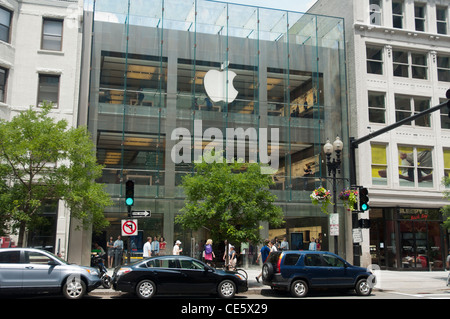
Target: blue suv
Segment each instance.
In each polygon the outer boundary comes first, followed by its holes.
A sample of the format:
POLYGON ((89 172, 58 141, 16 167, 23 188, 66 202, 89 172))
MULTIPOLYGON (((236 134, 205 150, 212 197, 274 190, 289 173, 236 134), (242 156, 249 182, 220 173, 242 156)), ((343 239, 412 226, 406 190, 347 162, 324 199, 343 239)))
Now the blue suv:
POLYGON ((365 296, 370 295, 375 282, 375 277, 365 268, 354 266, 350 264, 340 257, 330 252, 316 251, 279 251, 271 253, 263 265, 262 272, 263 283, 274 288, 287 290, 295 297, 305 297, 310 289, 315 288, 349 288, 354 289, 358 295, 365 296))

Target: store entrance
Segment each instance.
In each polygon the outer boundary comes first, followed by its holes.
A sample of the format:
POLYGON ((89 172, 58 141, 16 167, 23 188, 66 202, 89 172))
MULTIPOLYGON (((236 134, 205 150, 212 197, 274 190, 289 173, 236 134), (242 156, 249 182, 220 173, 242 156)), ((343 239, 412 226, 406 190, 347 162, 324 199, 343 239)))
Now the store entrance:
POLYGON ((429 270, 442 269, 443 267, 443 260, 441 245, 441 237, 439 223, 431 221, 413 220, 406 221, 404 220, 399 221, 399 234, 401 261, 401 269, 429 270))

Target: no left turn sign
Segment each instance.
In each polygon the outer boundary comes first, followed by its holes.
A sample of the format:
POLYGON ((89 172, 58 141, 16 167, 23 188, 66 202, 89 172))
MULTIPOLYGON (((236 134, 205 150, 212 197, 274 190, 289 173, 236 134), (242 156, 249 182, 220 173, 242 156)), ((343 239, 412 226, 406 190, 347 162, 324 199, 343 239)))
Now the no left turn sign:
POLYGON ((133 220, 122 220, 122 228, 121 226, 122 232, 122 236, 136 236, 138 233, 138 224, 136 219, 131 219, 133 220))

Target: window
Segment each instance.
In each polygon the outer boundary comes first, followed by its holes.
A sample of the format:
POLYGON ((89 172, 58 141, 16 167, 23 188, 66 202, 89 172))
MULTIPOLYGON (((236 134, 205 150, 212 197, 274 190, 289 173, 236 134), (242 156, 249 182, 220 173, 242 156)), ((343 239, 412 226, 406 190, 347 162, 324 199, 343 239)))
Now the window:
POLYGON ((372 174, 372 185, 387 185, 387 171, 388 173, 387 158, 386 145, 378 144, 371 144, 371 152, 372 164, 371 168, 372 174))
POLYGON ((369 92, 368 95, 369 120, 369 122, 376 123, 385 123, 385 93, 377 92, 369 92))
POLYGON ((433 187, 433 180, 432 153, 432 149, 428 148, 404 147, 400 146, 398 147, 399 165, 399 182, 400 186, 413 187, 433 187))
POLYGON ((21 263, 20 262, 20 251, 4 251, 0 253, 0 264, 21 263))
POLYGON ((381 4, 381 0, 370 0, 369 17, 370 15, 370 24, 375 25, 381 25, 382 23, 382 18, 381 4))
POLYGON ((53 103, 54 107, 58 106, 59 89, 60 75, 54 75, 40 74, 39 77, 38 101, 38 105, 43 105, 44 101, 53 103))
POLYGON ((325 264, 326 267, 344 267, 345 265, 344 261, 335 256, 331 255, 324 254, 323 257, 325 264))
POLYGON ((383 53, 382 48, 368 47, 366 48, 367 64, 367 73, 375 74, 379 74, 382 75, 383 73, 383 53))
POLYGON ((428 79, 428 71, 427 58, 426 54, 418 53, 409 53, 402 50, 393 50, 393 72, 394 76, 419 79, 428 79))
POLYGON ((396 28, 403 28, 403 1, 393 0, 392 3, 393 24, 393 27, 396 28))
POLYGON ((183 269, 201 270, 204 270, 204 265, 194 260, 188 260, 180 259, 181 267, 183 269))
POLYGON ((317 254, 308 254, 304 256, 305 260, 304 262, 306 267, 307 266, 323 266, 323 264, 321 256, 317 254))
POLYGON ((63 22, 62 20, 48 19, 44 18, 43 22, 42 37, 41 49, 45 50, 62 51, 62 40, 63 22))
POLYGON ((438 54, 437 59, 437 60, 438 81, 441 81, 450 82, 450 56, 439 56, 438 54))
POLYGON ((292 266, 296 265, 298 260, 300 256, 299 254, 286 254, 284 261, 284 265, 288 266, 292 266))
POLYGON ((9 44, 10 40, 10 33, 12 12, 4 8, 0 7, 0 41, 8 42, 9 44))
POLYGON ((52 259, 46 255, 36 252, 26 251, 25 254, 25 261, 26 259, 27 263, 36 264, 40 264, 47 265, 49 261, 53 261, 53 259, 52 259))
POLYGON ((449 177, 450 175, 450 149, 445 149, 443 150, 444 160, 444 176, 449 177))
POLYGON ((436 13, 437 29, 437 33, 440 34, 447 34, 447 7, 438 7, 440 6, 436 7, 436 13))
POLYGON ((425 30, 425 25, 426 19, 425 14, 425 4, 420 4, 416 3, 414 6, 415 18, 415 30, 424 32, 425 30))
MULTIPOLYGON (((430 108, 430 98, 422 97, 412 97, 400 95, 396 95, 395 100, 396 122, 397 122, 415 114, 423 111, 430 108)), ((411 122, 411 125, 426 127, 430 127, 430 114, 421 117, 411 122)))
MULTIPOLYGON (((441 128, 444 129, 450 129, 450 119, 448 115, 449 113, 449 111, 447 107, 444 107, 440 109, 441 128)), ((440 99, 439 104, 443 103, 447 101, 447 99, 440 99)))
POLYGON ((5 69, 0 67, 0 102, 6 102, 6 88, 8 73, 8 69, 5 69))

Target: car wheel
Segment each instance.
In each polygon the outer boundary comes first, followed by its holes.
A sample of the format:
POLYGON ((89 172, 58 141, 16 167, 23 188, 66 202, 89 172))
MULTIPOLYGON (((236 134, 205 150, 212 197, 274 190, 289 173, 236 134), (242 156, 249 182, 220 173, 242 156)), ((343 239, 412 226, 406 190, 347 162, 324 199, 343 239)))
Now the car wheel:
POLYGON ((154 282, 150 280, 141 280, 136 287, 136 293, 139 298, 144 299, 149 299, 153 297, 155 295, 156 291, 156 286, 154 282))
POLYGON ((223 280, 218 286, 218 293, 221 298, 233 298, 236 292, 236 285, 230 280, 223 280))
POLYGON ((270 263, 266 263, 263 265, 262 272, 262 277, 264 281, 269 281, 272 279, 274 272, 273 265, 270 263))
POLYGON ((307 295, 308 291, 308 285, 305 281, 301 280, 297 280, 292 283, 290 291, 292 296, 295 297, 304 297, 307 295))
POLYGON ((86 292, 86 286, 84 282, 81 278, 72 277, 69 277, 66 281, 63 287, 62 291, 64 296, 68 299, 79 299, 83 297, 83 296, 86 292))
POLYGON ((372 290, 371 286, 367 278, 365 278, 359 280, 356 285, 355 288, 356 293, 361 296, 367 296, 371 294, 372 290))
POLYGON ((110 289, 112 285, 112 278, 110 276, 106 275, 103 277, 102 278, 102 286, 106 289, 110 289))

